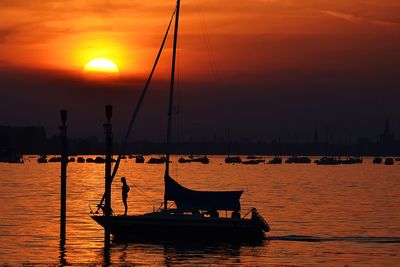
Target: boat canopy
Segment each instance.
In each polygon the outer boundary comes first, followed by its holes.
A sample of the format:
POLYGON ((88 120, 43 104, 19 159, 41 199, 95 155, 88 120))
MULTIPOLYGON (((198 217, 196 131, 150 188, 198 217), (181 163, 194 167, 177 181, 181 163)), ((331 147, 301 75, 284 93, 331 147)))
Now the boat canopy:
POLYGON ((168 175, 165 175, 165 194, 164 196, 165 200, 169 200, 174 201, 176 205, 178 210, 185 211, 205 210, 210 211, 217 210, 240 211, 240 198, 243 192, 244 191, 197 191, 186 188, 181 185, 168 175))

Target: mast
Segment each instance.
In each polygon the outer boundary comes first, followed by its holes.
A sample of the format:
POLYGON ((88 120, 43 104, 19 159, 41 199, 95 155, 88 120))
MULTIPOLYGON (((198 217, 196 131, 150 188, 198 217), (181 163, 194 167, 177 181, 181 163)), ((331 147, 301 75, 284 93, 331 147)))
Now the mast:
MULTIPOLYGON (((172 117, 173 97, 175 74, 176 51, 178 38, 178 28, 179 16, 180 4, 180 0, 177 0, 176 9, 175 23, 174 28, 174 37, 173 46, 172 65, 171 71, 170 88, 169 101, 168 110, 168 121, 167 132, 166 155, 166 160, 165 177, 169 177, 169 169, 170 153, 172 125, 172 117)), ((168 210, 167 209, 167 200, 164 195, 164 211, 168 210)))

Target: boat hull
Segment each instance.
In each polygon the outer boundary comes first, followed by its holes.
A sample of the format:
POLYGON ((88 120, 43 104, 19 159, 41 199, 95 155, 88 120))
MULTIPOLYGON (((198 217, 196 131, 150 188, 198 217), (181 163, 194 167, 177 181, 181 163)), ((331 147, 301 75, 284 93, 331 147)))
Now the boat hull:
MULTIPOLYGON (((113 216, 109 218, 110 229, 110 233, 114 236, 114 240, 120 241, 151 240, 194 240, 217 241, 257 241, 265 239, 264 230, 254 221, 250 219, 214 218, 191 215, 174 215, 158 213, 150 213, 148 214, 133 216, 113 216)), ((102 216, 92 216, 92 218, 104 228, 106 224, 106 217, 102 216)))

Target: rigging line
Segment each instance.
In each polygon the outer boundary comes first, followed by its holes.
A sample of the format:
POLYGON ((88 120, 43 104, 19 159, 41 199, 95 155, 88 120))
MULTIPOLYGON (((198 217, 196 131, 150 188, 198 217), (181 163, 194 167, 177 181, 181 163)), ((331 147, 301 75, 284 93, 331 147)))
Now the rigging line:
MULTIPOLYGON (((168 25, 167 30, 165 34, 158 53, 151 71, 149 76, 143 89, 139 99, 134 110, 125 136, 122 143, 121 144, 121 148, 111 176, 111 182, 112 182, 118 170, 121 158, 125 148, 134 122, 139 112, 140 108, 149 86, 153 75, 159 60, 166 41, 172 22, 176 12, 176 10, 174 10, 168 25)), ((103 194, 103 196, 98 206, 98 210, 99 210, 105 198, 105 194, 103 194)))
POLYGON ((137 191, 139 197, 140 196, 141 196, 143 200, 147 202, 149 204, 154 204, 154 203, 153 199, 148 196, 147 196, 143 193, 144 192, 136 188, 132 188, 137 191))
POLYGON ((219 82, 218 81, 218 70, 215 58, 215 54, 212 48, 211 42, 209 36, 210 35, 207 29, 206 21, 203 10, 200 5, 196 2, 196 10, 198 15, 200 19, 199 19, 203 33, 202 35, 204 43, 205 44, 208 55, 210 68, 210 71, 215 83, 219 82))
MULTIPOLYGON (((174 140, 175 148, 175 153, 180 151, 180 65, 179 40, 177 40, 176 62, 177 66, 176 67, 176 91, 175 95, 176 103, 174 113, 175 114, 174 119, 174 132, 175 138, 174 136, 175 142, 174 140)), ((173 169, 174 175, 178 175, 179 174, 179 170, 178 165, 174 164, 174 168, 173 169)))

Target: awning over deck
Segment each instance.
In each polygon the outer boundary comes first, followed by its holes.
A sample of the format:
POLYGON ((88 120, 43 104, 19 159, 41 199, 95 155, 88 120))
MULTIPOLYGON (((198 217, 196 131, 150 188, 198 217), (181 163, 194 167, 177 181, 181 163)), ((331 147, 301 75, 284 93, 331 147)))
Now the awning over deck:
POLYGON ((204 210, 212 211, 213 210, 217 210, 240 211, 240 198, 243 192, 244 191, 197 191, 186 188, 181 185, 169 176, 167 174, 164 179, 165 181, 165 194, 164 196, 166 200, 174 201, 178 209, 183 211, 204 210))

